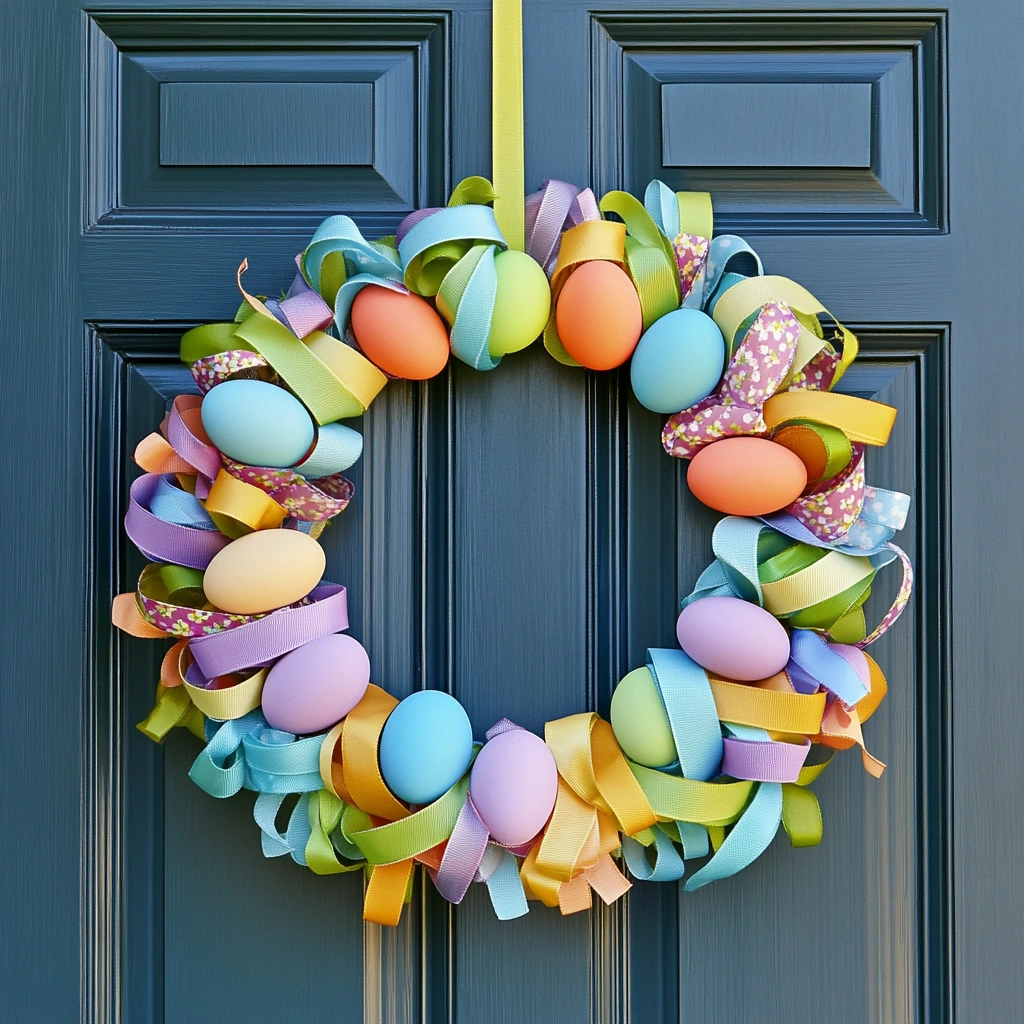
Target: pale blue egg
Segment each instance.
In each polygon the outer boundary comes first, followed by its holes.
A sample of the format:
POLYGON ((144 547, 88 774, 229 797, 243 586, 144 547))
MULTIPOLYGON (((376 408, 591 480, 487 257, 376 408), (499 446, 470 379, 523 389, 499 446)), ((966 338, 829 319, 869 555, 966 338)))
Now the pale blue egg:
POLYGON ((636 397, 643 406, 657 413, 675 413, 698 402, 714 390, 723 372, 725 349, 722 333, 711 318, 698 310, 685 308, 672 311, 654 322, 642 336, 633 355, 631 365, 631 382, 636 397))
POLYGON ((382 777, 394 795, 409 803, 426 804, 436 800, 455 784, 468 768, 472 754, 473 739, 471 726, 466 712, 455 698, 441 691, 427 690, 416 692, 402 700, 389 716, 381 733, 378 756, 382 777))
POLYGON ((247 465, 280 468, 291 467, 306 455, 313 441, 314 425, 308 411, 292 394, 280 387, 258 380, 227 380, 212 388, 203 399, 201 413, 203 426, 214 445, 228 458, 247 465))
POLYGON ((357 431, 340 423, 335 422, 323 425, 319 429, 316 445, 311 454, 301 463, 295 467, 296 471, 310 480, 339 473, 351 467, 359 458, 362 452, 363 438, 357 431))

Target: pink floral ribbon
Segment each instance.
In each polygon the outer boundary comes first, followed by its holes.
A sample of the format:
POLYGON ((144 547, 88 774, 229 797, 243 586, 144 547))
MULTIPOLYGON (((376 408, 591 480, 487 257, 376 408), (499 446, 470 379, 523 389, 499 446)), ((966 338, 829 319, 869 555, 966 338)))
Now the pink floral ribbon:
MULTIPOLYGON (((802 326, 785 302, 769 302, 761 309, 734 354, 717 389, 705 399, 669 418, 661 435, 665 449, 670 455, 690 459, 699 449, 718 440, 734 436, 766 434, 767 429, 762 412, 764 403, 779 390, 790 374, 802 326)), ((816 484, 786 509, 820 540, 841 541, 861 514, 865 489, 863 445, 855 444, 850 462, 838 475, 816 484)), ((788 382, 787 389, 828 390, 834 380, 840 357, 825 349, 788 382)))
POLYGON ((680 286, 680 302, 684 302, 692 290, 706 262, 710 246, 710 240, 699 235, 682 232, 672 241, 678 270, 680 286))
POLYGON ((763 403, 780 388, 793 363, 801 328, 787 303, 771 301, 763 307, 734 354, 722 379, 715 391, 694 405, 673 415, 666 423, 662 436, 663 445, 668 454, 681 458, 690 458, 703 446, 726 437, 765 433, 766 427, 762 413, 763 403))

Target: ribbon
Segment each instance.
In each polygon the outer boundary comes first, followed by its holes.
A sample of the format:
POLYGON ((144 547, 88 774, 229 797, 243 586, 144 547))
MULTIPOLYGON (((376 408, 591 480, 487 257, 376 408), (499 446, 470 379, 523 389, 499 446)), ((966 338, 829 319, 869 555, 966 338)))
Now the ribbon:
POLYGON ((524 140, 522 22, 521 0, 494 0, 492 7, 492 158, 495 193, 494 209, 495 217, 510 248, 524 250, 524 140))

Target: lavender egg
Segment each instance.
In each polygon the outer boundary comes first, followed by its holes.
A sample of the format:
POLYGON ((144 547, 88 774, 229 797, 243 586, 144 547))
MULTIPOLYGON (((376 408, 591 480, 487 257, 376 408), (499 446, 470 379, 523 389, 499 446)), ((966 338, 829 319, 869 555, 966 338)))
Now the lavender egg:
POLYGON ((785 627, 772 615, 757 605, 734 597, 708 597, 694 602, 682 610, 677 620, 676 633, 681 647, 692 660, 714 675, 737 681, 754 681, 764 679, 782 670, 790 658, 790 639, 785 627))
POLYGON ((495 736, 485 744, 473 765, 470 783, 470 793, 479 816, 497 842, 510 846, 522 845, 535 837, 545 825, 552 812, 557 794, 557 769, 551 751, 540 737, 522 729, 514 729, 495 736))
POLYGON ((268 724, 277 729, 299 735, 312 734, 331 728, 351 711, 362 698, 369 684, 370 666, 368 655, 360 643, 350 636, 335 633, 314 639, 285 655, 270 669, 262 693, 262 710, 268 724))

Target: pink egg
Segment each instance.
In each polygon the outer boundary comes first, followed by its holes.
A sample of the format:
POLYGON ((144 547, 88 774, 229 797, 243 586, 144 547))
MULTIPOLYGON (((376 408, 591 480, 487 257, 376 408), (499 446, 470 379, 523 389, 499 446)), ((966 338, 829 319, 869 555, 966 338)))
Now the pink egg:
POLYGON ((269 671, 262 693, 262 709, 267 722, 274 728, 300 735, 310 734, 328 729, 337 723, 361 700, 369 683, 370 667, 368 655, 362 645, 352 637, 342 634, 330 634, 310 641, 282 657, 269 671))
POLYGON ((790 639, 785 627, 772 615, 757 605, 734 597, 709 597, 694 602, 682 610, 677 620, 676 633, 680 645, 690 658, 711 673, 731 680, 752 681, 764 679, 782 670, 790 658, 790 639))
POLYGON ((523 729, 514 729, 495 736, 485 744, 473 765, 470 783, 470 793, 480 817, 498 843, 517 847, 533 839, 545 825, 553 810, 557 792, 557 768, 550 750, 541 738, 523 729))

